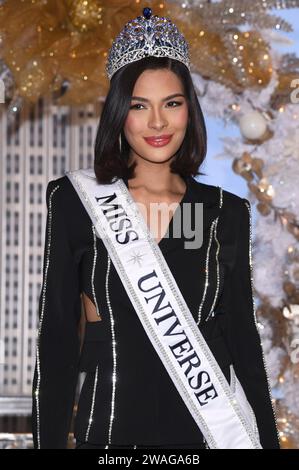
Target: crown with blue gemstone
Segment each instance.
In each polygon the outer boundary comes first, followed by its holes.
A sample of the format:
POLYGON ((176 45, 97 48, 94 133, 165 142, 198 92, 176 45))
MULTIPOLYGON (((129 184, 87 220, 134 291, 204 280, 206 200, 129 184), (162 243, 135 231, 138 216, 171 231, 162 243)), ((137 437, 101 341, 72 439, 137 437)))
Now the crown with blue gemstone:
POLYGON ((167 57, 178 60, 185 64, 190 71, 189 45, 174 23, 167 17, 152 16, 152 10, 147 7, 143 9, 143 16, 139 16, 125 24, 124 28, 118 35, 114 41, 109 51, 106 66, 106 72, 109 79, 123 66, 148 56, 167 57))

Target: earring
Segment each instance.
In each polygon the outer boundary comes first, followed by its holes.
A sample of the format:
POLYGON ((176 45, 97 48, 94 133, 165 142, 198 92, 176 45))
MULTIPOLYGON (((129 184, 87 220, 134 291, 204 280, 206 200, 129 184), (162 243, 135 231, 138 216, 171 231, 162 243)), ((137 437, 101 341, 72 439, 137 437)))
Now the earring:
POLYGON ((122 149, 121 137, 121 133, 119 136, 119 140, 120 154, 122 149))

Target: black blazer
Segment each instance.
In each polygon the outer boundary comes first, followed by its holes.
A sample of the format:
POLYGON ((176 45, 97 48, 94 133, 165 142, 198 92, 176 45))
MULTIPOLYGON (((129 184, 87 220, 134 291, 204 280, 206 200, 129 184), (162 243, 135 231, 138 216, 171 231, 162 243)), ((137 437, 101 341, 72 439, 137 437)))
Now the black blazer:
MULTIPOLYGON (((203 446, 203 437, 150 342, 134 310, 101 239, 96 236, 92 223, 67 175, 49 182, 46 195, 48 213, 45 242, 43 280, 39 305, 40 323, 36 365, 33 382, 33 405, 32 416, 34 444, 36 448, 65 448, 74 406, 76 386, 80 370, 86 374, 79 401, 75 424, 75 435, 77 440, 94 444, 139 444, 151 446, 191 443, 198 447, 203 446), (83 290, 100 310, 102 321, 86 324, 84 344, 81 352, 78 329, 81 312, 81 294, 83 290), (113 386, 112 376, 115 371, 117 379, 113 386)), ((217 187, 197 182, 193 177, 186 177, 187 190, 181 202, 203 202, 203 245, 197 250, 184 249, 184 235, 180 238, 172 238, 173 219, 168 226, 169 238, 165 237, 158 244, 193 315, 201 331, 229 383, 231 366, 233 366, 256 416, 258 427, 263 448, 279 448, 278 434, 271 401, 260 338, 257 328, 252 292, 251 249, 250 231, 251 225, 249 201, 217 187)), ((194 218, 195 204, 191 204, 194 218)))

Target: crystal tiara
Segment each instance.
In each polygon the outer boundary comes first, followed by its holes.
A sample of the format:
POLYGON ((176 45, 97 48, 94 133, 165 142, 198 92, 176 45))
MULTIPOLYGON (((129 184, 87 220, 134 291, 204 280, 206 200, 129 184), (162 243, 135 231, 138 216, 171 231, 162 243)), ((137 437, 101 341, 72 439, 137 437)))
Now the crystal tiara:
POLYGON ((177 60, 185 64, 190 71, 189 45, 174 23, 167 17, 152 16, 152 10, 147 7, 143 9, 143 15, 127 22, 122 30, 115 39, 109 51, 106 66, 106 72, 109 80, 111 80, 112 76, 123 66, 148 56, 167 57, 177 60))

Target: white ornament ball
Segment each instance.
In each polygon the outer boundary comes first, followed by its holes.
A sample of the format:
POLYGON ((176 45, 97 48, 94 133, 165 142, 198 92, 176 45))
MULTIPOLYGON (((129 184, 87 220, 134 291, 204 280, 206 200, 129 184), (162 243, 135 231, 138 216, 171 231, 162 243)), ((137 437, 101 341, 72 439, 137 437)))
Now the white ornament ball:
POLYGON ((243 115, 239 120, 239 124, 241 132, 244 137, 248 139, 257 139, 263 136, 266 131, 267 127, 266 121, 262 115, 257 111, 252 111, 243 115))

